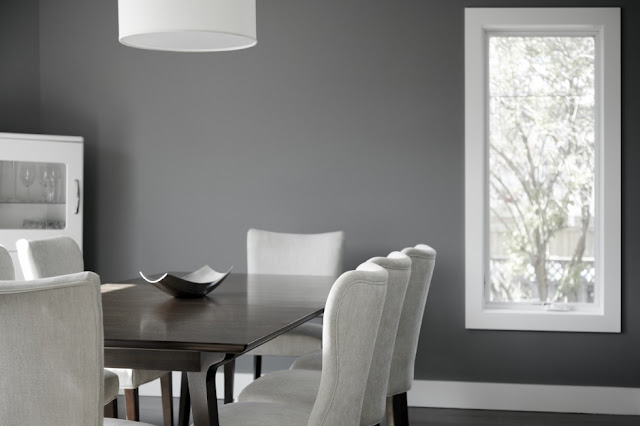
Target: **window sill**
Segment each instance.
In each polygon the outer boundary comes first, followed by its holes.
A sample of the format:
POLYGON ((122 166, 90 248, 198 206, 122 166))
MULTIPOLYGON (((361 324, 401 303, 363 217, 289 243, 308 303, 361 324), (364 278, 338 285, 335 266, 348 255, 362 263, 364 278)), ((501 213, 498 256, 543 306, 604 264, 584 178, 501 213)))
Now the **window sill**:
POLYGON ((621 329, 619 317, 606 316, 602 310, 593 309, 587 310, 558 311, 546 310, 541 306, 537 306, 536 309, 492 308, 478 309, 476 313, 467 308, 466 323, 466 329, 516 330, 531 331, 591 332, 612 333, 619 333, 621 329))

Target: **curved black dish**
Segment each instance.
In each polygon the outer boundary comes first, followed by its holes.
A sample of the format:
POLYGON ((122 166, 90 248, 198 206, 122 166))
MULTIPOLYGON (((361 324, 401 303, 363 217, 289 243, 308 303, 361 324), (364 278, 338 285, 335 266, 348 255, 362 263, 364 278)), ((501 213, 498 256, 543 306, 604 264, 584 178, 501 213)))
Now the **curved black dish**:
POLYGON ((206 265, 199 269, 182 277, 179 277, 166 273, 156 280, 149 279, 140 271, 141 277, 159 289, 172 296, 178 298, 194 298, 203 297, 221 284, 231 271, 232 267, 226 272, 223 273, 215 271, 206 265))

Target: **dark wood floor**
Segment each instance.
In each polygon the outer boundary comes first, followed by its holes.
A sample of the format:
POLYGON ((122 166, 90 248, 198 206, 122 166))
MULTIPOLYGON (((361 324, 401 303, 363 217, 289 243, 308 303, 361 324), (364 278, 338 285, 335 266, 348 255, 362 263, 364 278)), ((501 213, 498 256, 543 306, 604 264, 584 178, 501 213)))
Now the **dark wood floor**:
MULTIPOLYGON (((526 412, 474 410, 435 409, 428 408, 409 408, 411 426, 491 426, 495 425, 502 426, 576 426, 580 425, 593 426, 640 426, 640 416, 622 416, 575 414, 542 413, 526 412)), ((161 401, 159 397, 140 397, 140 421, 160 426, 163 424, 162 419, 161 401)), ((118 404, 120 418, 124 418, 124 402, 123 397, 119 397, 118 404)), ((178 400, 174 401, 176 422, 177 422, 178 400)))

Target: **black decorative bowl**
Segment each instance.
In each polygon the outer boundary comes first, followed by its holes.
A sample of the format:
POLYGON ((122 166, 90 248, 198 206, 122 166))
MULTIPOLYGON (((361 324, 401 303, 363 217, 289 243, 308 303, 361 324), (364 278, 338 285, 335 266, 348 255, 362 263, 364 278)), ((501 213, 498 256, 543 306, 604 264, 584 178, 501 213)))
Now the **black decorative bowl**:
POLYGON ((141 271, 140 274, 142 278, 164 292, 176 298, 196 298, 203 297, 221 284, 231 271, 232 267, 226 272, 223 273, 215 271, 206 265, 201 268, 182 277, 177 277, 168 273, 166 273, 159 278, 154 280, 147 278, 141 271))

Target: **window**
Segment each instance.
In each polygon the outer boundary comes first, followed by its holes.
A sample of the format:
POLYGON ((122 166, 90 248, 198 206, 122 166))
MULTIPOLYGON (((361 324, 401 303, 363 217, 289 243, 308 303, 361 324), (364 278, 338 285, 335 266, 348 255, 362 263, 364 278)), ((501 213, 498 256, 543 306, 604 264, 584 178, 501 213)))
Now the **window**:
POLYGON ((507 9, 469 8, 465 16, 465 97, 466 305, 466 328, 568 331, 620 332, 621 239, 620 128, 620 39, 619 8, 513 8, 507 9))

